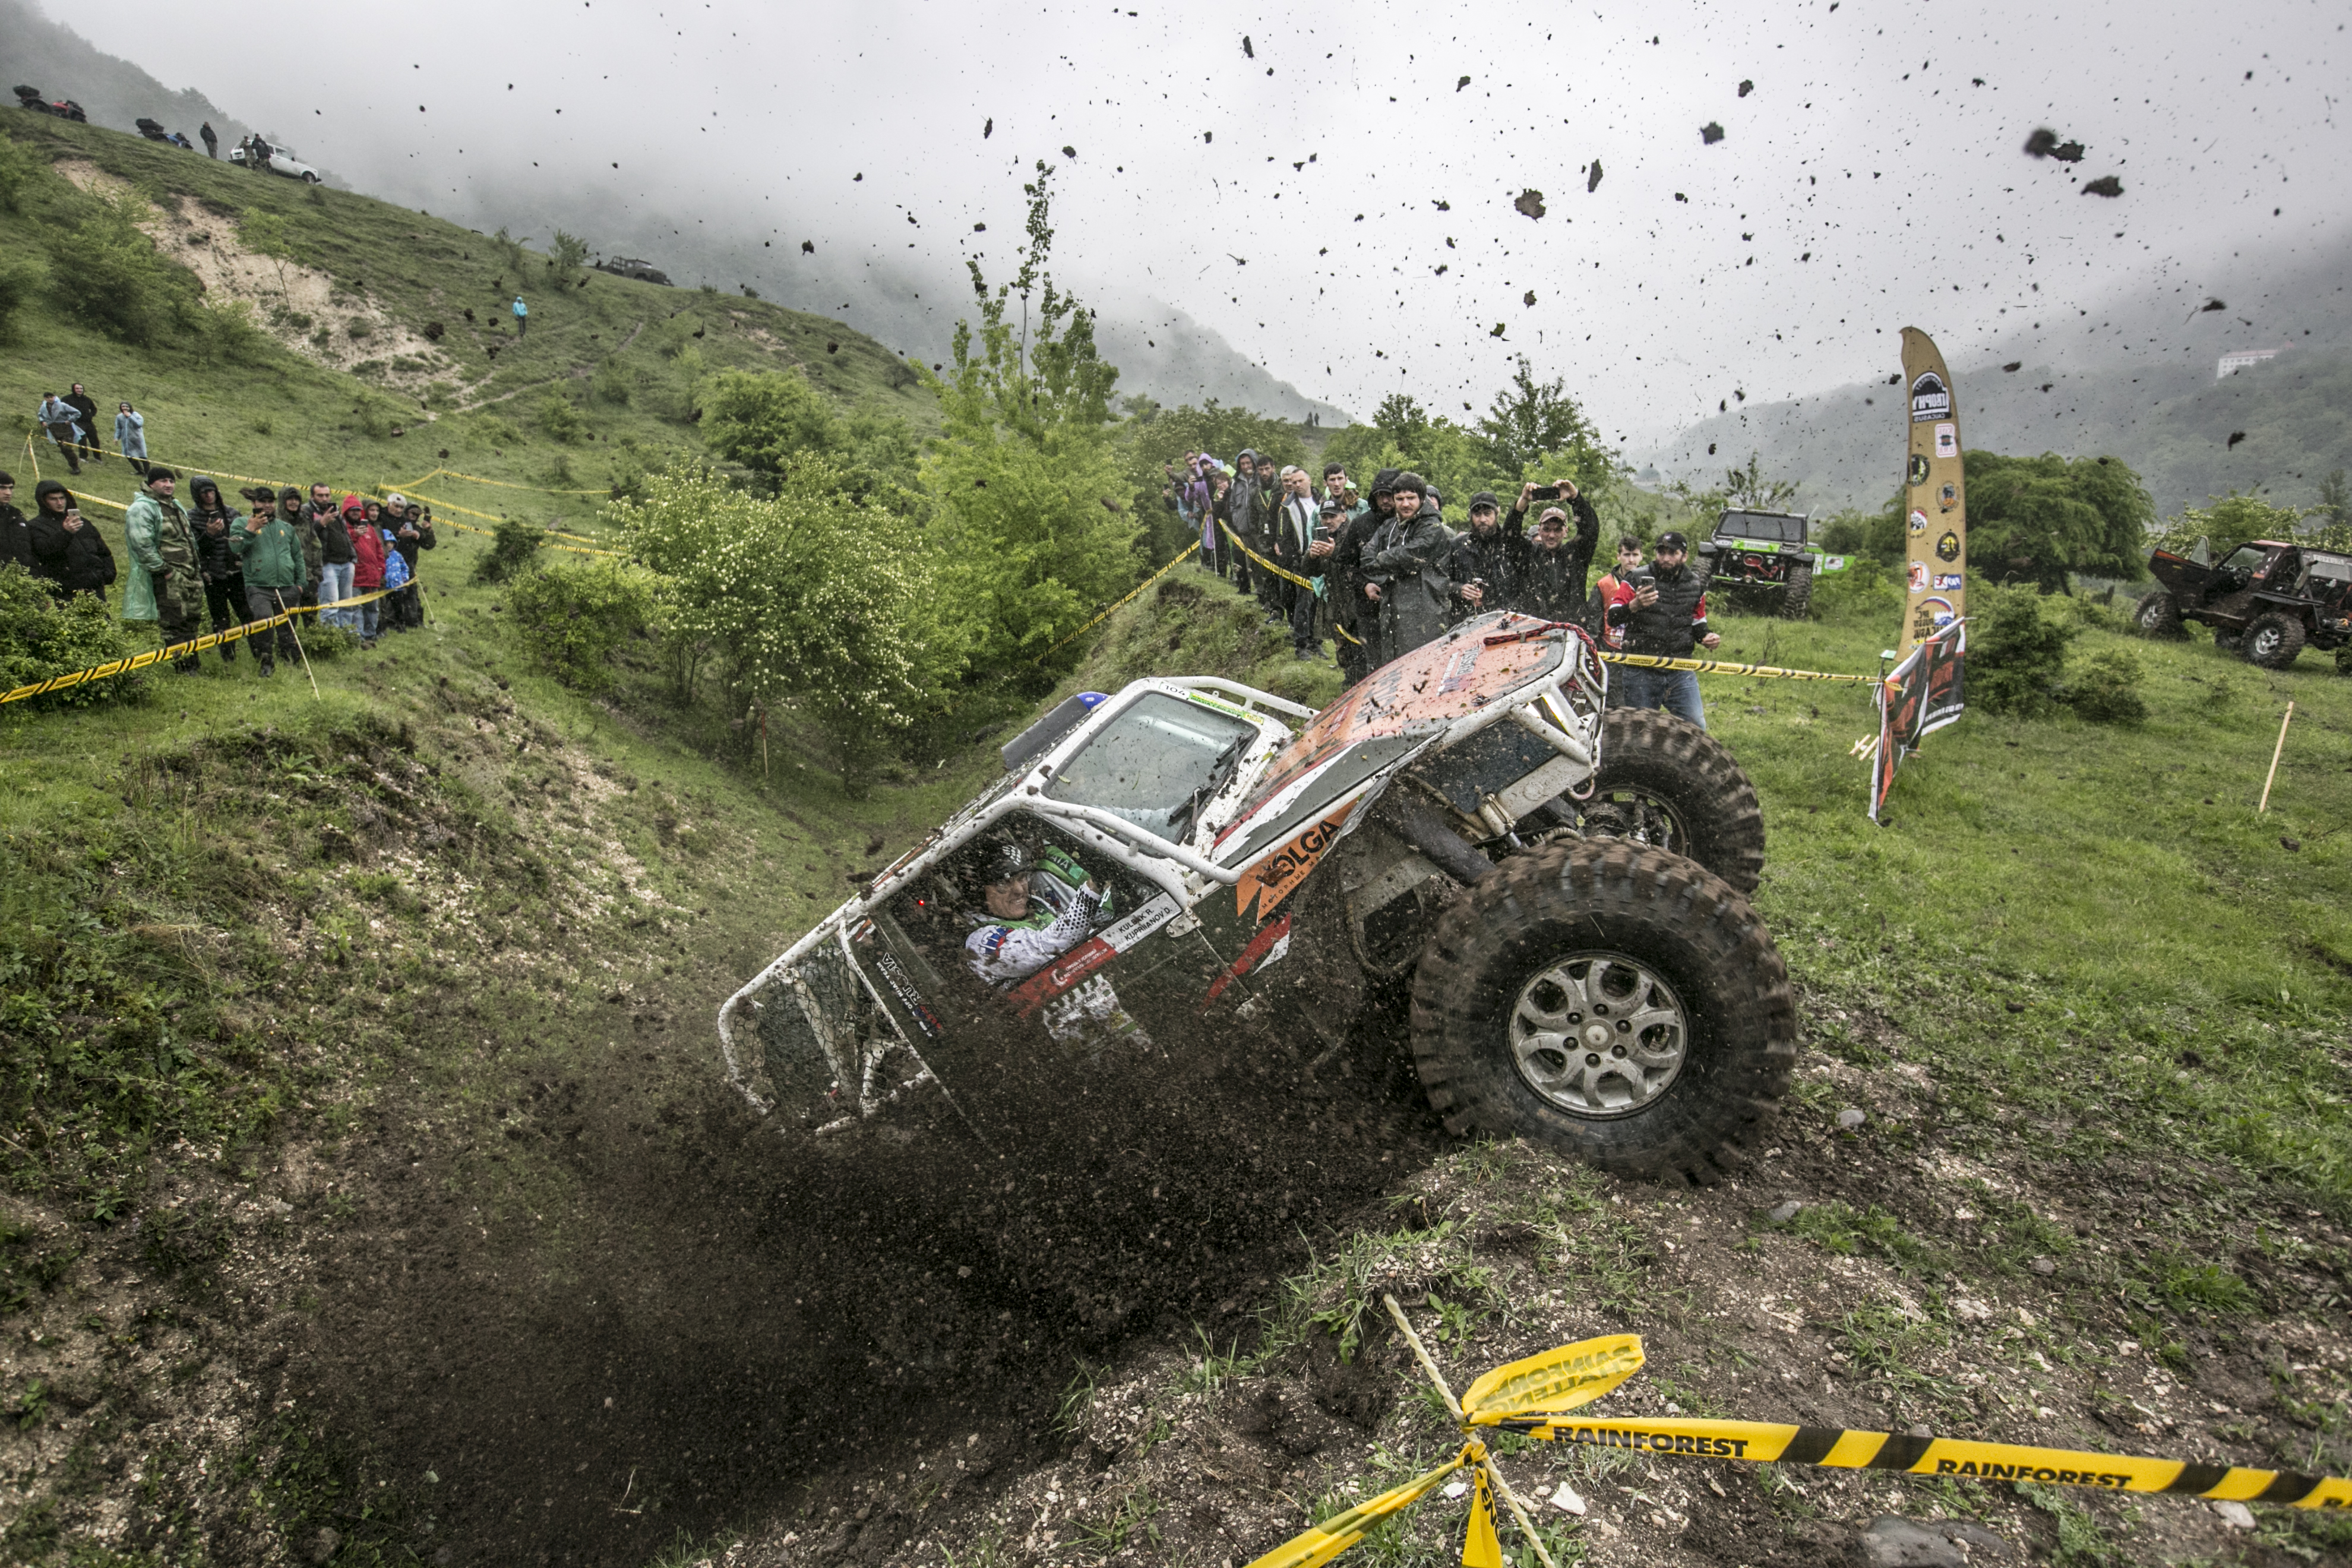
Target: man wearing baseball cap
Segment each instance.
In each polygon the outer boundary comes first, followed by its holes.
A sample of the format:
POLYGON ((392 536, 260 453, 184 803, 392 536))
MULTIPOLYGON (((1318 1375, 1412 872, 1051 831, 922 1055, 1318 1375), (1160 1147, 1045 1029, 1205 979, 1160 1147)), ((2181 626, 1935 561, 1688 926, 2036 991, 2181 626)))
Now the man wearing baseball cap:
MULTIPOLYGON (((1721 639, 1708 626, 1704 579, 1688 567, 1686 539, 1677 531, 1659 534, 1654 549, 1654 568, 1627 574, 1619 585, 1605 616, 1609 626, 1624 628, 1627 654, 1687 660, 1697 647, 1715 648, 1721 639)), ((1705 730, 1706 724, 1695 671, 1619 665, 1611 671, 1612 706, 1663 709, 1705 730)))

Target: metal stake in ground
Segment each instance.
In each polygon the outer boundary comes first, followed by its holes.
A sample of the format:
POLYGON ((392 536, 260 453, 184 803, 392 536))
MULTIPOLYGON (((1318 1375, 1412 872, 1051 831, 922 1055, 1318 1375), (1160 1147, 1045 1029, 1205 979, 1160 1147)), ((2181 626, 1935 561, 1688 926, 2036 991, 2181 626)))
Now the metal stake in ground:
POLYGON ((296 617, 285 606, 281 591, 273 590, 273 596, 277 601, 280 614, 287 616, 286 625, 296 644, 304 668, 313 689, 314 700, 323 701, 315 679, 315 674, 308 663, 306 651, 302 647, 295 623, 296 617))
POLYGON ((2286 706, 2258 808, 2258 816, 2266 815, 2268 799, 2281 758, 2288 726, 2291 721, 2294 705, 2291 700, 2286 706))

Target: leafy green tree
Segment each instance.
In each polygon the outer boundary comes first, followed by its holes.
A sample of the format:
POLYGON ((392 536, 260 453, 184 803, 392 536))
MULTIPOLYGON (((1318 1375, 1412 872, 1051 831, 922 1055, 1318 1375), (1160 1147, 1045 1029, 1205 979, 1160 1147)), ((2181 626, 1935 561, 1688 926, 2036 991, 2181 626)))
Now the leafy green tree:
POLYGON ((864 404, 845 414, 795 369, 785 372, 723 371, 702 384, 703 436, 716 454, 751 471, 767 492, 779 489, 799 463, 820 459, 845 472, 851 493, 907 511, 917 508, 918 440, 904 420, 864 404))
POLYGON ((1097 353, 1090 313, 1055 286, 1048 269, 1051 243, 1049 167, 1039 160, 1035 182, 1023 187, 1029 200, 1025 238, 1015 277, 991 291, 976 260, 970 267, 980 322, 960 321, 953 338, 953 363, 944 374, 921 373, 941 401, 943 431, 922 464, 923 481, 940 510, 943 591, 970 632, 975 668, 1001 677, 1017 676, 1137 579, 1139 527, 1119 500, 1133 491, 1120 467, 1109 423, 1109 400, 1118 373, 1097 353))
POLYGON ((2073 574, 2131 579, 2144 575, 2148 523, 2153 520, 2153 502, 2136 472, 2113 458, 2069 459, 2050 453, 2032 458, 1972 450, 1965 458, 1969 560, 1991 582, 2031 582, 2046 593, 2067 593, 2073 574))
POLYGON ((2301 509, 2276 506, 2256 495, 2233 492, 2221 498, 2210 498, 2207 508, 2188 508, 2151 534, 2149 545, 2186 554, 2193 552, 2201 540, 2217 555, 2242 542, 2260 539, 2284 540, 2295 538, 2306 515, 2301 509))
POLYGON ((1486 415, 1475 423, 1476 438, 1493 473, 1504 475, 1522 474, 1549 455, 1570 454, 1585 460, 1605 453, 1599 436, 1566 391, 1563 377, 1538 384, 1525 354, 1517 358, 1511 384, 1495 395, 1486 415))
POLYGON ((635 563, 606 557, 565 557, 523 574, 508 590, 511 614, 507 621, 539 668, 567 685, 590 693, 609 688, 614 679, 613 654, 655 616, 662 580, 635 563))
POLYGON ((1760 471, 1760 454, 1753 449, 1745 466, 1727 468, 1723 494, 1729 507, 1765 511, 1785 511, 1801 489, 1796 481, 1767 478, 1760 471))
POLYGON ((683 699, 692 700, 705 668, 716 664, 730 708, 802 717, 825 739, 846 790, 862 794, 895 741, 942 692, 961 664, 961 647, 936 612, 940 599, 930 557, 913 521, 851 493, 849 473, 826 458, 797 460, 775 496, 761 496, 733 488, 706 465, 674 467, 646 480, 646 500, 612 507, 628 553, 663 577, 662 641, 683 699))
POLYGON ((589 247, 584 240, 558 227, 551 243, 550 265, 555 268, 572 269, 581 267, 587 258, 589 247))

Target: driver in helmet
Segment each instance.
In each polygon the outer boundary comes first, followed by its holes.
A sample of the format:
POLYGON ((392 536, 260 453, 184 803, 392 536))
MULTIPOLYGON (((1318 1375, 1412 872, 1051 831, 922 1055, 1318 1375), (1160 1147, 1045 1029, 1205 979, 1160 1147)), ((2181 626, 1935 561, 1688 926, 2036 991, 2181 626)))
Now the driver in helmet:
POLYGON ((1001 987, 1029 976, 1085 940, 1107 921, 1112 900, 1074 857, 1054 847, 1034 857, 1017 842, 1003 840, 992 847, 982 866, 983 907, 966 915, 972 928, 965 942, 968 966, 982 980, 1001 987))

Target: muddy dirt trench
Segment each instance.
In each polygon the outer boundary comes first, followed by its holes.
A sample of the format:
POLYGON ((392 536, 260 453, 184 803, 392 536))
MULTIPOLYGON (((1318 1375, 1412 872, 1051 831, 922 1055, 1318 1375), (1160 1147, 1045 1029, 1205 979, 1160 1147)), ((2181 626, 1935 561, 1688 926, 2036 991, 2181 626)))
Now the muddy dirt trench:
POLYGON ((914 1468, 913 1455, 954 1442, 971 1471, 1019 1474, 1053 1445, 1055 1407, 1076 1374, 1149 1339, 1174 1343, 1239 1325, 1241 1308, 1305 1260, 1310 1239, 1374 1210, 1442 1142, 1402 1062, 1338 1086, 1252 1085, 1222 1096, 1176 1077, 1154 1103, 1100 1104, 1024 1150, 985 1149, 950 1117, 816 1143, 756 1116, 723 1083, 690 1011, 656 1049, 614 1051, 596 1074, 542 1079, 469 1125, 445 1116, 427 1131, 389 1116, 347 1155, 346 1189, 366 1194, 357 1220, 308 1260, 316 1309, 257 1321, 248 1356, 280 1411, 289 1400, 328 1424, 409 1498, 399 1530, 428 1562, 636 1564, 685 1539, 794 1516, 809 1500, 914 1468))

